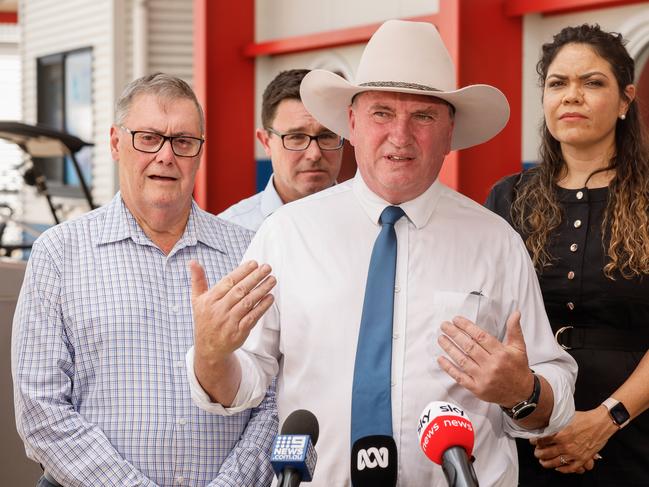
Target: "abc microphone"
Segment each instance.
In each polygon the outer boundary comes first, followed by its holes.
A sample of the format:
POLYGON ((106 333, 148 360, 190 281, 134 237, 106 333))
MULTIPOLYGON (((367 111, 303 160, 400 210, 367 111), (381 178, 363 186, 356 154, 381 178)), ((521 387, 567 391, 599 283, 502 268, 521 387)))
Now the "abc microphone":
POLYGON ((424 409, 420 417, 417 430, 421 448, 428 458, 441 466, 450 487, 478 487, 479 485, 476 475, 470 460, 474 444, 474 430, 471 422, 464 411, 457 406, 447 402, 435 401, 428 404, 424 409))
POLYGON ((351 459, 351 478, 353 487, 396 487, 398 461, 396 444, 392 436, 380 435, 372 435, 358 438, 352 446, 351 459))
POLYGON ((293 411, 286 419, 282 427, 281 434, 277 435, 271 453, 271 464, 278 479, 278 487, 296 487, 302 482, 311 482, 317 460, 317 456, 314 446, 318 440, 319 432, 319 427, 317 419, 314 414, 307 410, 302 410, 293 411))

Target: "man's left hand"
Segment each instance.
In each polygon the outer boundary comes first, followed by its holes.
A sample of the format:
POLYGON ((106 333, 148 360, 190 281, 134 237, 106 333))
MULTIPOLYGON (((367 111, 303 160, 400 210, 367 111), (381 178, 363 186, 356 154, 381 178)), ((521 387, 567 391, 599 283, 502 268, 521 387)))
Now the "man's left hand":
POLYGON ((441 329, 444 334, 439 337, 438 343, 451 359, 442 356, 437 359, 440 367, 458 383, 484 401, 495 403, 509 408, 532 395, 534 379, 529 367, 525 343, 520 323, 520 313, 516 310, 508 318, 506 325, 506 335, 503 343, 469 320, 462 317, 455 317, 452 322, 442 322, 441 329))

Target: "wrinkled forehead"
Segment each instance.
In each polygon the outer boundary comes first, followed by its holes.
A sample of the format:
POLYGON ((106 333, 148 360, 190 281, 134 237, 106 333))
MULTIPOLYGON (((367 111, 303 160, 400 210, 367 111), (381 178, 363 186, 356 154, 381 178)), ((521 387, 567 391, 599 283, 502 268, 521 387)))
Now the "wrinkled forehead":
POLYGON ((165 94, 151 93, 140 93, 133 98, 128 110, 128 116, 135 115, 139 117, 151 118, 155 118, 161 114, 165 116, 174 116, 180 114, 188 118, 195 119, 200 125, 201 121, 201 114, 196 104, 191 98, 182 96, 170 96, 165 94))
POLYGON ((428 95, 388 91, 371 90, 362 92, 355 95, 352 99, 352 106, 358 105, 367 106, 376 105, 389 106, 398 102, 404 102, 423 107, 446 106, 450 107, 453 112, 454 106, 440 98, 428 95))

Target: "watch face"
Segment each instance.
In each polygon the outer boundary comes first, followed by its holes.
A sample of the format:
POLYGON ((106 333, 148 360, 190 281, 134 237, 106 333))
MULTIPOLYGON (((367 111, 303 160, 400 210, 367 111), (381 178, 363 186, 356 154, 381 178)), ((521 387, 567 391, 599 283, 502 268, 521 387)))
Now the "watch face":
POLYGON ((611 408, 610 413, 612 417, 616 424, 621 425, 625 423, 630 417, 630 416, 624 405, 621 402, 611 408))
POLYGON ((537 404, 533 402, 529 403, 526 403, 522 405, 517 405, 514 407, 512 417, 517 420, 522 419, 526 417, 532 413, 536 408, 537 404))

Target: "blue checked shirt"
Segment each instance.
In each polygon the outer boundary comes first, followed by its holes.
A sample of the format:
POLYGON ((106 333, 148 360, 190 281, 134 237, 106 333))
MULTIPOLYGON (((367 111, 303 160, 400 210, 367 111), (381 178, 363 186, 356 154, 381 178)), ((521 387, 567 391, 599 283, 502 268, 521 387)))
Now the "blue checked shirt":
POLYGON ((189 260, 193 258, 204 265, 211 286, 237 265, 253 233, 226 222, 193 206, 184 234, 167 256, 149 240, 123 203, 119 192, 111 203, 76 220, 56 226, 45 233, 33 247, 14 319, 12 354, 17 428, 25 443, 28 456, 43 465, 50 475, 66 486, 268 486, 273 474, 267 458, 277 429, 275 397, 272 389, 258 408, 227 417, 207 413, 192 403, 183 357, 193 341, 189 260))

